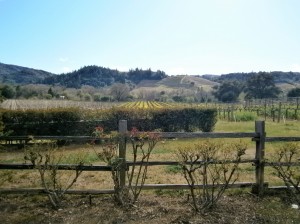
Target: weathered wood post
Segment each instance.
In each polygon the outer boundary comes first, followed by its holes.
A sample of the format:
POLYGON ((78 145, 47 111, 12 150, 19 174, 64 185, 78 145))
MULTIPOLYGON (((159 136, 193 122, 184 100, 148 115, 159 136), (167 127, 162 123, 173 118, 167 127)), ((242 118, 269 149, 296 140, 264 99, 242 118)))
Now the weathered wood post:
POLYGON ((234 107, 235 106, 231 105, 231 115, 230 120, 233 121, 235 120, 234 113, 234 107))
POLYGON ((259 136, 257 140, 256 141, 256 151, 255 156, 256 164, 255 171, 256 185, 253 190, 253 193, 255 193, 259 195, 259 196, 263 195, 264 191, 264 168, 265 142, 266 133, 265 132, 265 121, 255 121, 255 131, 259 136))
POLYGON ((273 123, 274 121, 275 123, 275 110, 272 104, 271 114, 273 123))
POLYGON ((281 110, 282 104, 283 103, 279 102, 278 115, 278 117, 277 122, 280 123, 281 117, 281 110))
POLYGON ((266 122, 267 116, 267 103, 265 99, 264 106, 264 119, 266 122))
POLYGON ((119 130, 118 130, 120 135, 119 150, 119 159, 122 160, 122 164, 120 172, 120 187, 123 188, 126 184, 126 142, 127 124, 127 120, 120 120, 119 123, 119 130))

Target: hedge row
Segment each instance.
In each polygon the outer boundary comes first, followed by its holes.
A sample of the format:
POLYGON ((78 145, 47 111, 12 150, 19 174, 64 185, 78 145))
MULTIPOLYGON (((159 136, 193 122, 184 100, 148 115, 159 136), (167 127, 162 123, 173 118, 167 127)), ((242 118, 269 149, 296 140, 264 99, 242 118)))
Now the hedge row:
POLYGON ((145 110, 117 108, 102 110, 81 110, 77 108, 60 108, 62 109, 40 110, 1 110, 2 120, 5 127, 5 131, 13 131, 11 135, 47 135, 51 136, 56 135, 65 136, 90 135, 96 126, 102 126, 107 131, 113 131, 118 130, 118 121, 123 119, 128 121, 128 129, 135 127, 142 131, 150 131, 155 130, 167 132, 178 131, 195 131, 200 130, 204 132, 208 132, 213 131, 217 118, 217 109, 186 108, 166 109, 145 110))

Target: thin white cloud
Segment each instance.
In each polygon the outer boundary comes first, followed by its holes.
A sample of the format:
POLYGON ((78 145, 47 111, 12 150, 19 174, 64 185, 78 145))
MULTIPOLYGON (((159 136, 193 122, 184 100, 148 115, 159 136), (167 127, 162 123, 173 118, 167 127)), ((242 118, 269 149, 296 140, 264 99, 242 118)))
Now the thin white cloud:
MULTIPOLYGON (((69 61, 69 58, 67 57, 60 57, 59 60, 61 62, 65 62, 69 61)), ((1 1, 2 0, 0 0, 0 1, 1 1)))

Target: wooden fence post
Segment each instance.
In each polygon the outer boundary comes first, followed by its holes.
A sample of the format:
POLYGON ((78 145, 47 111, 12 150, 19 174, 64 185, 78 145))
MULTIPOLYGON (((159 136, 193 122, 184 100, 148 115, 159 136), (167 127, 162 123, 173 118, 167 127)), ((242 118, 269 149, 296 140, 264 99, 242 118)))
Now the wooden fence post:
POLYGON ((126 142, 127 124, 127 120, 119 120, 119 130, 118 130, 120 135, 119 150, 119 159, 123 160, 122 161, 122 164, 120 172, 120 187, 123 188, 126 184, 126 142))
POLYGON ((282 104, 283 103, 279 102, 278 115, 278 117, 277 122, 280 123, 281 117, 281 110, 282 104))
POLYGON ((266 122, 267 116, 267 103, 265 99, 264 106, 264 119, 266 122))
POLYGON ((259 195, 259 196, 263 195, 264 189, 264 168, 265 142, 266 133, 265 132, 265 121, 255 121, 255 131, 259 136, 258 140, 256 140, 256 151, 255 156, 256 164, 255 171, 256 185, 253 190, 253 193, 255 193, 259 195))

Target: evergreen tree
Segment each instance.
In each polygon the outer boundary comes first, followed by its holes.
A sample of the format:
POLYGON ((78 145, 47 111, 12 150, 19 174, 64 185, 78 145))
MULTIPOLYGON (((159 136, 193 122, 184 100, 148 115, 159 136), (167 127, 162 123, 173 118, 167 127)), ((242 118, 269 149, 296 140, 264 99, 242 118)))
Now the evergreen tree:
POLYGON ((300 97, 300 88, 296 88, 292 89, 287 93, 287 97, 300 97))
POLYGON ((273 76, 269 73, 265 72, 259 72, 248 79, 246 83, 246 87, 245 92, 246 94, 245 98, 249 99, 256 98, 254 99, 273 98, 277 98, 278 96, 281 92, 280 88, 276 87, 275 84, 273 76))
POLYGON ((224 81, 221 85, 217 86, 214 87, 213 95, 220 101, 225 102, 233 102, 237 101, 239 96, 241 92, 243 87, 241 83, 237 81, 224 81))
POLYGON ((52 96, 53 98, 55 95, 55 94, 52 89, 51 86, 48 91, 48 94, 52 96))

